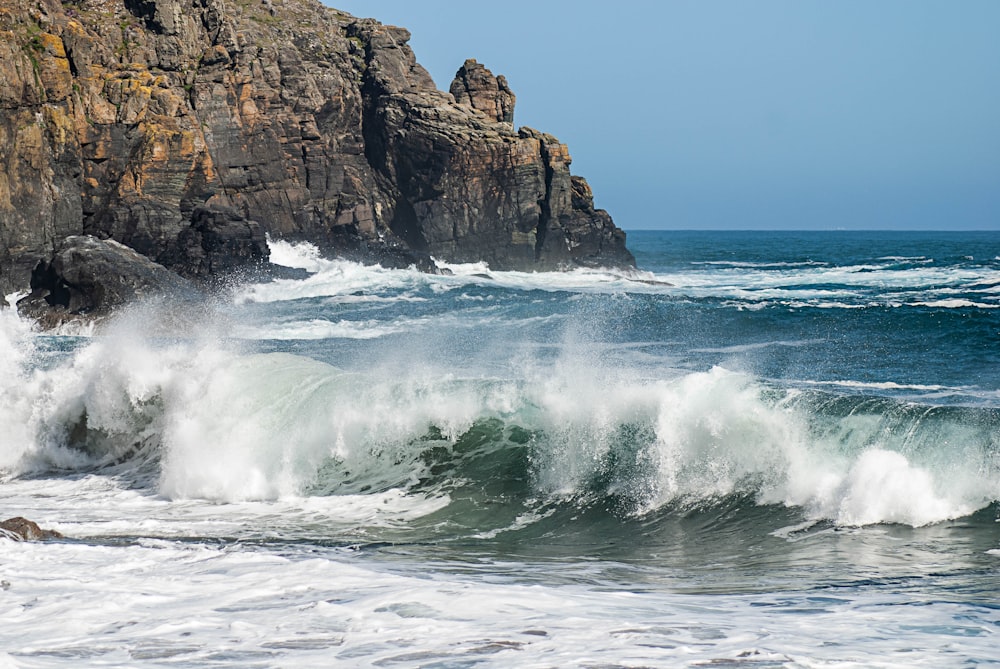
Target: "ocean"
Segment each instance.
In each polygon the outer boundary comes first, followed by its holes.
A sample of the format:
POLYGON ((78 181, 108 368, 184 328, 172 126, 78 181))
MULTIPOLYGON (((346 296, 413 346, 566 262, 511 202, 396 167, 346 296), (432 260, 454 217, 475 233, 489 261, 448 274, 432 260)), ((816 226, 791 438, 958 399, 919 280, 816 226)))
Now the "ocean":
POLYGON ((40 334, 8 308, 0 314, 0 517, 25 516, 67 538, 35 543, 0 541, 0 668, 91 667, 960 667, 1000 665, 1000 234, 993 232, 634 232, 628 238, 640 271, 494 272, 484 265, 446 265, 451 274, 433 275, 325 259, 311 246, 271 241, 273 261, 311 271, 309 278, 230 287, 205 306, 137 305, 97 332, 81 327, 40 334))

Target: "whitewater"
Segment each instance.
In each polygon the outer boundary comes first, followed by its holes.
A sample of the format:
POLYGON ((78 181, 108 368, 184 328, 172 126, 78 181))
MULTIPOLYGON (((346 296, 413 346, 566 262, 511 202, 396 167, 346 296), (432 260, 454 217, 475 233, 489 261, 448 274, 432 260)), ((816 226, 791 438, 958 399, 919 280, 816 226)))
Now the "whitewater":
POLYGON ((323 258, 314 246, 271 240, 272 261, 309 272, 307 279, 232 285, 200 308, 162 303, 137 305, 98 327, 79 325, 42 333, 11 309, 0 311, 0 516, 29 518, 67 538, 39 543, 0 542, 0 667, 94 667, 562 667, 575 666, 848 667, 975 666, 999 663, 1000 483, 1000 240, 995 233, 638 232, 629 233, 638 271, 497 272, 484 265, 447 265, 436 275, 323 258))

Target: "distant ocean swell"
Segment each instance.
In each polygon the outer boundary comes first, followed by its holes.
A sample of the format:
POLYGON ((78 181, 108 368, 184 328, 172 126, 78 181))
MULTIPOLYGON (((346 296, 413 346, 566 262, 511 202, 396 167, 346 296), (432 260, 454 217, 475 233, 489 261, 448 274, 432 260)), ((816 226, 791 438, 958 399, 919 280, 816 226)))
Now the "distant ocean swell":
POLYGON ((540 522, 560 508, 600 508, 623 520, 668 511, 675 514, 747 498, 759 507, 792 507, 806 520, 854 526, 889 522, 917 526, 969 515, 1000 499, 1000 411, 987 407, 933 406, 862 394, 836 395, 821 389, 791 389, 722 368, 651 377, 648 371, 603 367, 575 349, 525 365, 518 376, 466 376, 417 364, 404 376, 396 368, 349 372, 297 354, 242 352, 215 338, 151 341, 124 327, 59 354, 41 350, 28 325, 9 312, 0 312, 0 466, 6 476, 81 471, 112 471, 171 499, 202 499, 229 502, 315 496, 401 494, 419 504, 436 499, 428 509, 460 526, 487 533, 540 522), (494 510, 488 518, 461 519, 484 506, 494 510))

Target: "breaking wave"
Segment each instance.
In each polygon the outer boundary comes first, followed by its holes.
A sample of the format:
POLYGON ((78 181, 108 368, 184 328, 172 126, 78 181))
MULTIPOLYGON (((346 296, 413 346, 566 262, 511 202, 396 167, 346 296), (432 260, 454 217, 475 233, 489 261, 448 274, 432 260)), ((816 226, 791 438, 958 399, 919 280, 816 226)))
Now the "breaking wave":
POLYGON ((851 526, 890 522, 919 526, 968 515, 1000 499, 1000 414, 996 409, 922 405, 860 394, 838 395, 819 389, 788 389, 722 368, 657 375, 602 365, 582 347, 568 347, 554 359, 530 360, 504 374, 460 375, 415 361, 403 375, 398 367, 346 370, 297 354, 242 351, 213 336, 153 340, 139 335, 133 322, 86 340, 38 336, 9 310, 0 312, 0 467, 8 478, 59 470, 99 471, 109 467, 169 499, 203 499, 225 502, 289 498, 398 493, 448 502, 437 514, 475 514, 484 506, 507 509, 478 532, 531 526, 559 508, 601 508, 622 519, 705 508, 736 498, 753 500, 758 507, 794 507, 807 519, 851 526))

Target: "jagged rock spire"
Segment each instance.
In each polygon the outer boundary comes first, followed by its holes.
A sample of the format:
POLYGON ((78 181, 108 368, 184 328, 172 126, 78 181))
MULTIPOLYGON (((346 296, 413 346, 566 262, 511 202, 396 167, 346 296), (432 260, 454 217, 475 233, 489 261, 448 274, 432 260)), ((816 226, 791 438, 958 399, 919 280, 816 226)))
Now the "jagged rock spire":
POLYGON ((474 59, 468 59, 457 72, 449 90, 459 104, 464 104, 480 111, 499 122, 505 123, 513 127, 513 120, 516 97, 509 87, 504 75, 494 76, 491 71, 474 59))

